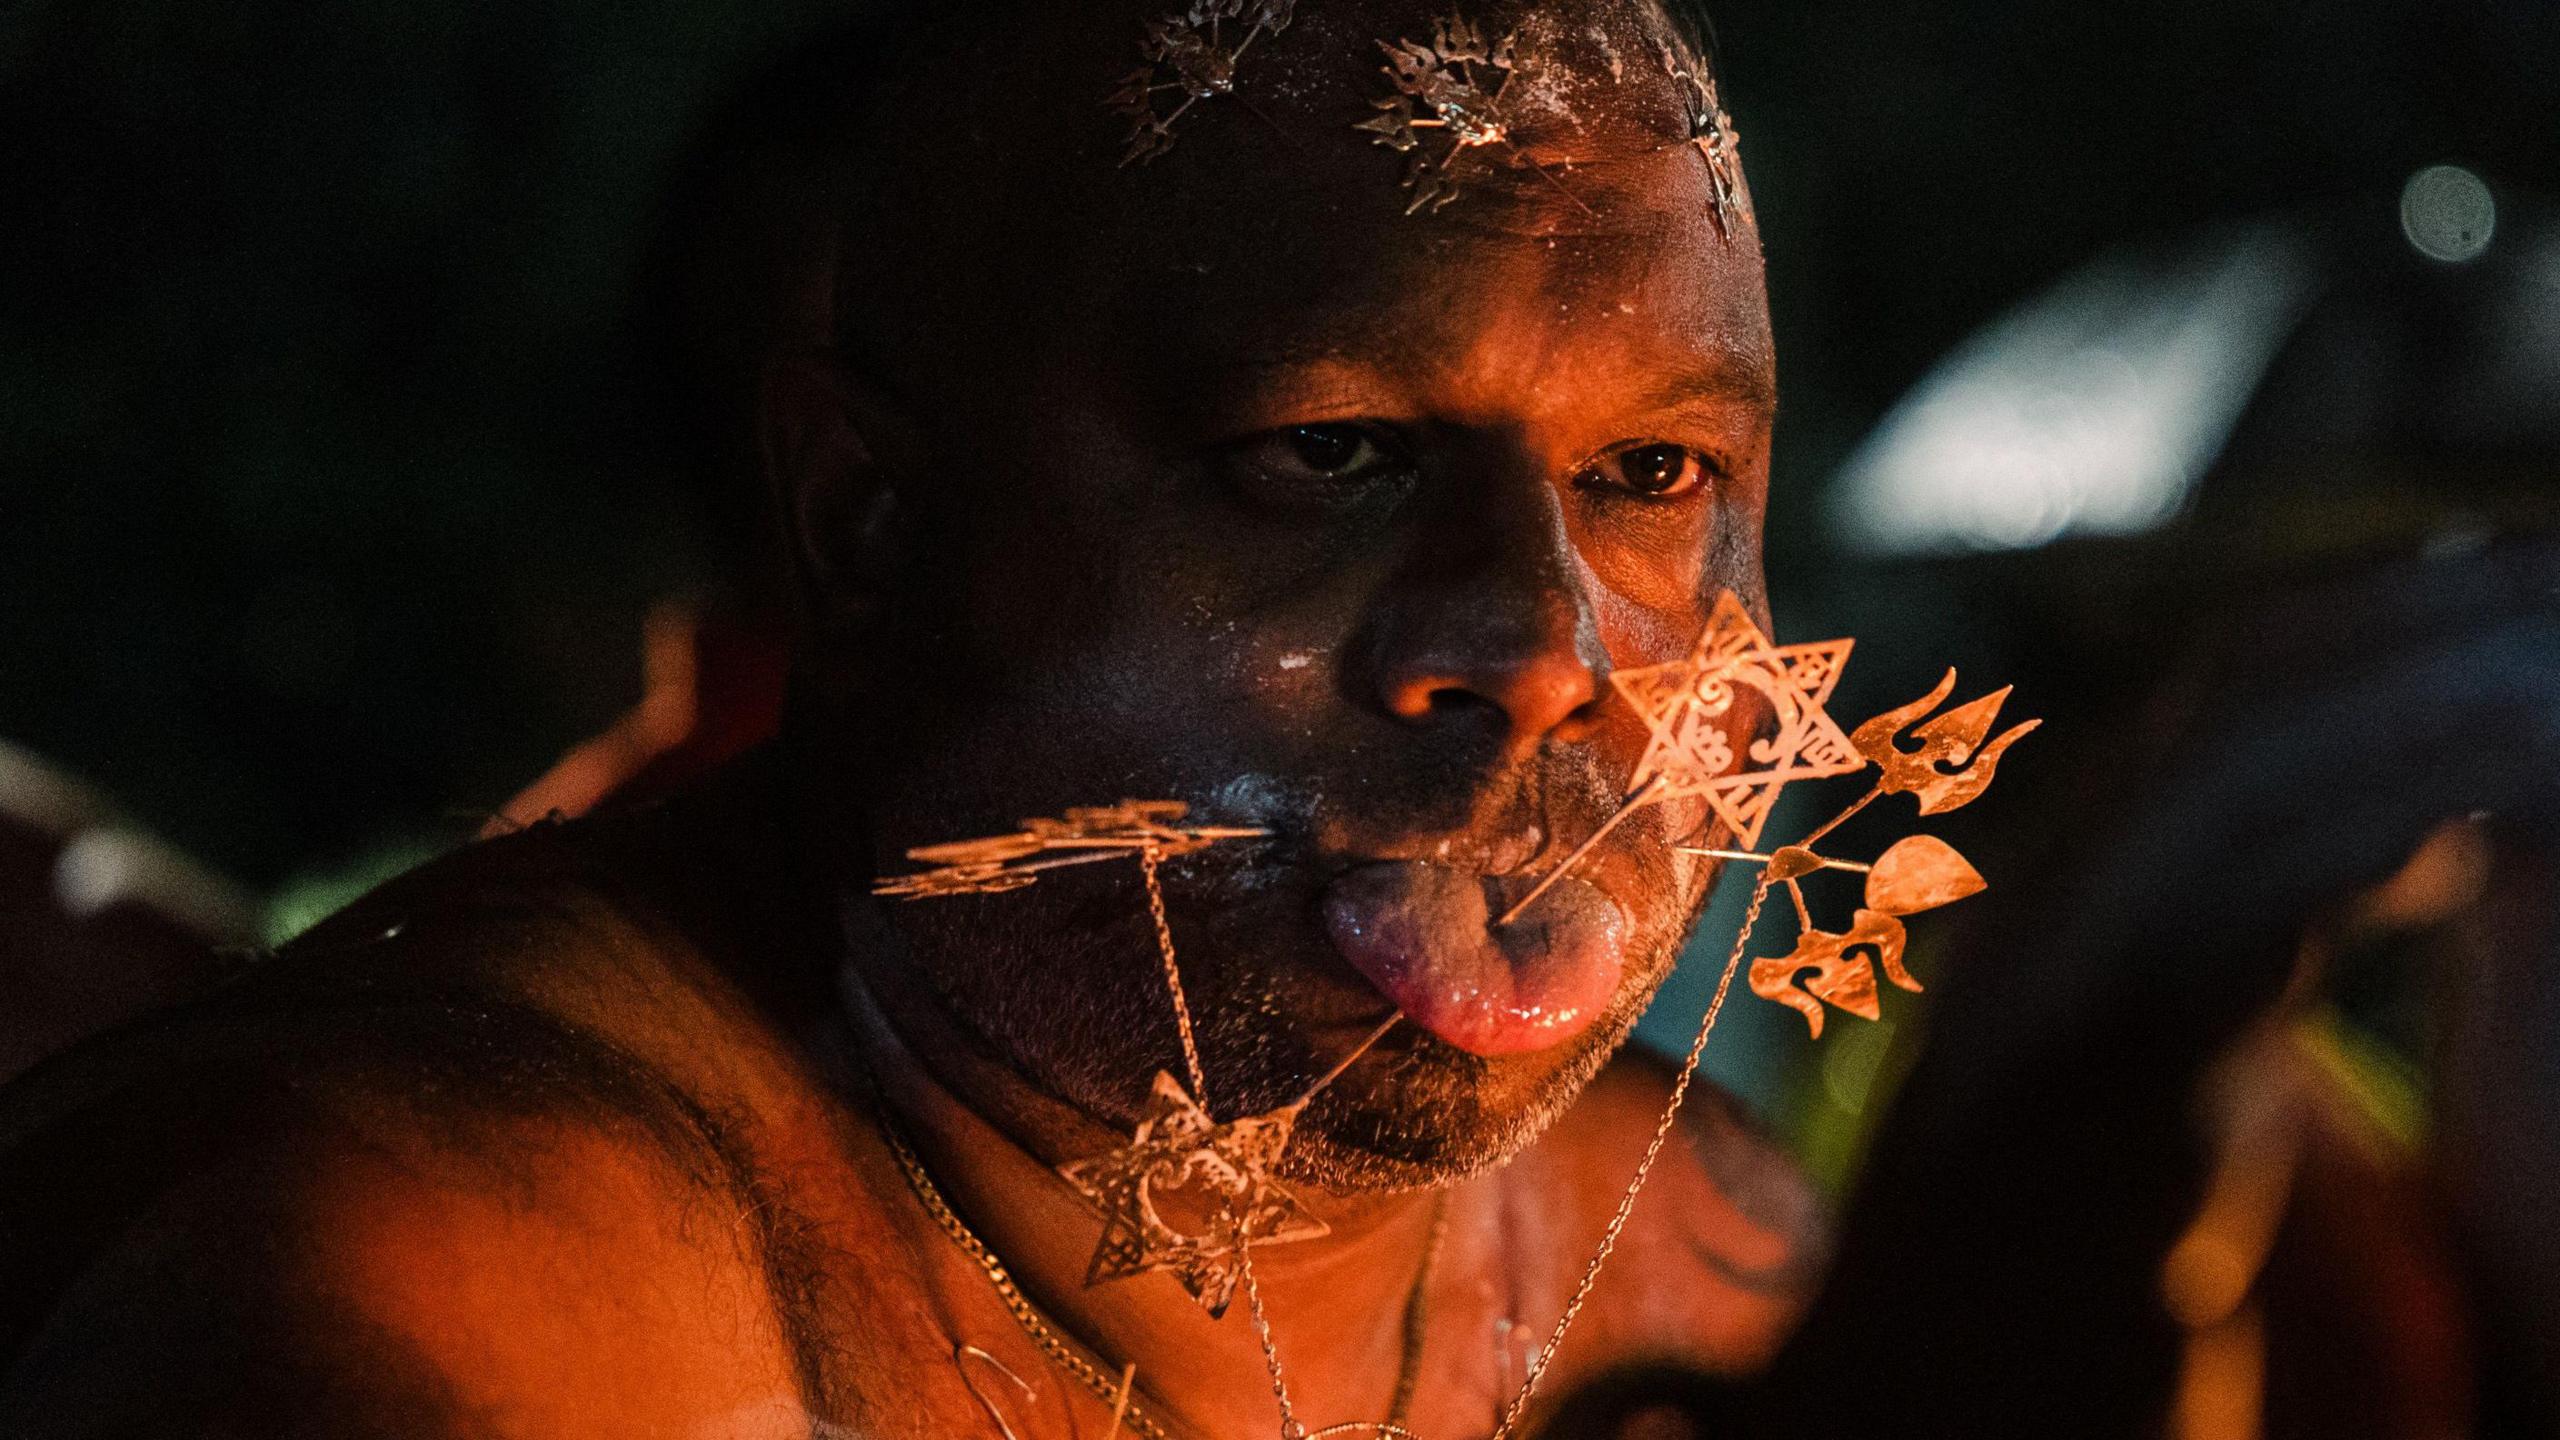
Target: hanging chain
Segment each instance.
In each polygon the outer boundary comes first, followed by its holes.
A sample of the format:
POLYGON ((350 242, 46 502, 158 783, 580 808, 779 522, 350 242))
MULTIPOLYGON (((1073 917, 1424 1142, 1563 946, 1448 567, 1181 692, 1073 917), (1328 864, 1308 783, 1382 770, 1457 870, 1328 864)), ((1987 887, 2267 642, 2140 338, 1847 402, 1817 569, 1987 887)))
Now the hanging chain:
POLYGON ((1281 1423, 1281 1440, 1306 1440, 1306 1432, 1296 1419, 1274 1335, 1265 1308, 1257 1273, 1248 1248, 1242 1252, 1242 1273, 1251 1318, 1270 1376, 1281 1423))
POLYGON ((1194 1099, 1205 1112, 1209 1108, 1204 1069, 1181 976, 1159 873, 1161 851, 1151 844, 1139 850, 1140 867, 1166 980, 1173 1004, 1183 1054, 1194 1099))
POLYGON ((1044 1317, 1018 1286, 999 1257, 967 1225, 943 1197, 918 1154, 889 1113, 884 1100, 878 1112, 881 1128, 914 1196, 951 1241, 985 1273, 999 1297, 1023 1331, 1043 1354, 1107 1403, 1117 1405, 1126 1400, 1121 1423, 1141 1440, 1174 1440, 1171 1435, 1129 1396, 1119 1377, 1108 1373, 1078 1352, 1080 1347, 1044 1317))
POLYGON ((1581 1278, 1544 1345, 1530 1359, 1522 1387, 1503 1413, 1491 1440, 1509 1440, 1530 1405, 1565 1336, 1583 1308, 1609 1258, 1679 1114, 1773 883, 1764 867, 1756 884, 1734 945, 1654 1134, 1581 1278))
MULTIPOLYGON (((1588 1300, 1675 1125, 1773 884, 1764 868, 1755 886, 1730 955, 1644 1154, 1546 1343, 1531 1357, 1521 1388, 1505 1408, 1490 1440, 1511 1440, 1569 1332, 1588 1300)), ((884 1101, 878 1118, 911 1191, 945 1234, 985 1273, 1003 1303, 1038 1349, 1102 1400, 1123 1407, 1122 1423, 1141 1440, 1173 1440, 1169 1433, 1133 1401, 1127 1383, 1096 1365, 1023 1294, 998 1256, 949 1205, 911 1144, 891 1117, 884 1101)), ((1282 1440, 1307 1440, 1364 1430, 1373 1436, 1414 1437, 1402 1423, 1415 1391, 1426 1326, 1428 1281, 1445 1233, 1446 1197, 1441 1198, 1412 1296, 1408 1300, 1403 1351, 1388 1418, 1381 1422, 1353 1422, 1310 1433, 1298 1420, 1248 1244, 1240 1247, 1249 1312, 1278 1404, 1282 1440)), ((1159 853, 1152 846, 1139 851, 1142 875, 1195 1098, 1205 1106, 1205 1074, 1180 974, 1158 871, 1159 853)))

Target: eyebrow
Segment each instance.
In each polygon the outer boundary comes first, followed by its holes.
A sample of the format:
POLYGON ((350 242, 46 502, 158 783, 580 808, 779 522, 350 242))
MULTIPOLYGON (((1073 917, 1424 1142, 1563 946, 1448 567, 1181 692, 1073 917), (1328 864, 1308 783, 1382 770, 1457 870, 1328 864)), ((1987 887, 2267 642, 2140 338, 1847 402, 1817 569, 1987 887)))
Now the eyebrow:
MULTIPOLYGON (((1361 376, 1391 378, 1434 362, 1428 347, 1411 345, 1389 307, 1373 310, 1353 306, 1334 316, 1334 324, 1254 337, 1248 346, 1222 354, 1195 356, 1177 366, 1193 394, 1231 397, 1290 392, 1302 400, 1316 400, 1329 388, 1319 376, 1354 382, 1361 376)), ((1775 415, 1780 400, 1771 367, 1741 350, 1640 343, 1635 355, 1637 378, 1624 402, 1634 411, 1665 415, 1712 406, 1738 405, 1775 415)))
MULTIPOLYGON (((1652 385, 1636 397, 1637 405, 1650 409, 1671 409, 1703 397, 1733 398, 1773 408, 1779 400, 1774 381, 1765 367, 1747 362, 1738 353, 1689 355, 1661 366, 1652 385)), ((1337 343, 1278 344, 1199 365, 1193 372, 1225 382, 1263 384, 1302 377, 1309 371, 1330 368, 1349 370, 1387 370, 1403 368, 1420 360, 1393 354, 1372 358, 1337 343)))
POLYGON ((1638 403, 1649 409, 1669 410, 1704 397, 1737 398, 1749 404, 1774 410, 1779 399, 1774 380, 1765 366, 1748 363, 1736 355, 1708 355, 1689 358, 1665 367, 1656 383, 1641 396, 1638 403))

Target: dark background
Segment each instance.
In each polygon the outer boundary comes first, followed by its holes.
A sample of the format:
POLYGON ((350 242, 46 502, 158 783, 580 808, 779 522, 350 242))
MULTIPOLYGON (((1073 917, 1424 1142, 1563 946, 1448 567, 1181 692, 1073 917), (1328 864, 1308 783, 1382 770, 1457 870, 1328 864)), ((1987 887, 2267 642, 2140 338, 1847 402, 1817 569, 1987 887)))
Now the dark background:
MULTIPOLYGON (((709 572, 695 482, 645 398, 647 258, 688 139, 725 96, 837 4, 643 0, 325 5, 296 0, 17 4, 0 23, 0 734, 87 778, 175 842, 254 889, 459 835, 636 696, 641 612, 709 572)), ((1789 639, 1855 622, 1866 654, 1902 654, 1844 714, 1854 718, 1923 689, 1939 664, 1996 648, 1943 603, 1873 604, 1877 581, 1828 546, 1819 499, 1826 477, 1881 414, 1952 343, 2109 245, 2277 211, 2392 206, 2409 173, 2445 161, 2528 191, 2560 174, 2560 8, 2537 0, 1950 0, 1912 7, 1732 0, 1718 12, 1726 73, 1770 254, 1786 398, 1770 564, 1789 639)))
MULTIPOLYGON (((0 29, 0 733, 88 777, 180 843, 255 886, 490 807, 635 694, 639 609, 702 565, 672 469, 631 397, 632 303, 659 201, 686 138, 717 98, 831 4, 644 0, 326 5, 287 0, 19 4, 0 29)), ((2536 0, 2144 0, 1956 0, 1906 7, 1733 0, 1718 11, 1728 79, 1770 250, 1787 401, 1771 559, 1783 599, 1820 590, 1829 564, 1813 496, 1850 443, 1952 341, 2111 241, 2323 199, 2390 196, 2413 168, 2453 160, 2501 182, 2560 172, 2560 9, 2536 0)))

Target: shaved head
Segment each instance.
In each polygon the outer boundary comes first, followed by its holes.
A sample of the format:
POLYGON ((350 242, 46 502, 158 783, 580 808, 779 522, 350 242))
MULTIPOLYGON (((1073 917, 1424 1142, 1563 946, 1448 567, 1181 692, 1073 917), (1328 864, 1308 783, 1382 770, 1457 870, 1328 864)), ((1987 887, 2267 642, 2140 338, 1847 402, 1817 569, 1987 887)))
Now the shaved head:
MULTIPOLYGON (((1112 322, 1132 291, 1158 291, 1214 320, 1239 276, 1238 240, 1255 260, 1311 255, 1327 262, 1318 284, 1363 267, 1375 250, 1338 243, 1381 219, 1404 220, 1403 158, 1355 127, 1389 93, 1381 43, 1429 39, 1447 7, 1436 3, 1300 4, 1290 30, 1246 53, 1232 95, 1200 101, 1179 121, 1171 151, 1144 164, 1121 164, 1129 124, 1102 103, 1139 58, 1143 23, 1164 13, 1165 0, 1109 0, 1085 7, 957 7, 910 24, 846 159, 860 179, 841 257, 840 333, 851 353, 912 364, 915 346, 941 340, 1018 342, 1025 315, 1088 331, 1112 322)), ((1705 67, 1697 29, 1647 0, 1611 5, 1477 7, 1466 12, 1488 35, 1515 35, 1527 61, 1506 100, 1519 149, 1483 166, 1464 198, 1433 219, 1451 226, 1571 236, 1648 223, 1645 218, 1601 213, 1574 182, 1575 173, 1635 167, 1676 154, 1691 135, 1685 89, 1662 63, 1667 48, 1685 66, 1705 67)), ((1401 244, 1422 224, 1393 227, 1376 239, 1401 244)))

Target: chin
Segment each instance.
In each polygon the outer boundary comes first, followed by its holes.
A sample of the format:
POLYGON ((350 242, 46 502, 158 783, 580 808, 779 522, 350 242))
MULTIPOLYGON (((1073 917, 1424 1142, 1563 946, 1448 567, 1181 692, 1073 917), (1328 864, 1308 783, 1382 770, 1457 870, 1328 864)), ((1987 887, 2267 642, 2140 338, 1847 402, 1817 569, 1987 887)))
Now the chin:
MULTIPOLYGON (((1409 1022, 1395 1028, 1308 1107, 1282 1165, 1288 1178, 1340 1194, 1385 1193, 1442 1186, 1496 1169, 1530 1147, 1566 1112, 1616 1053, 1676 960, 1695 910, 1672 901, 1666 886, 1621 901, 1634 921, 1625 974, 1591 1023, 1546 1048, 1499 1055, 1476 1054, 1409 1022)), ((1199 1037, 1221 1112, 1267 1110, 1286 1104, 1397 1007, 1343 957, 1316 916, 1322 877, 1306 871, 1277 876, 1265 870, 1257 883, 1206 886, 1208 904, 1174 921, 1203 942, 1185 950, 1186 979, 1199 1019, 1199 1037)))

